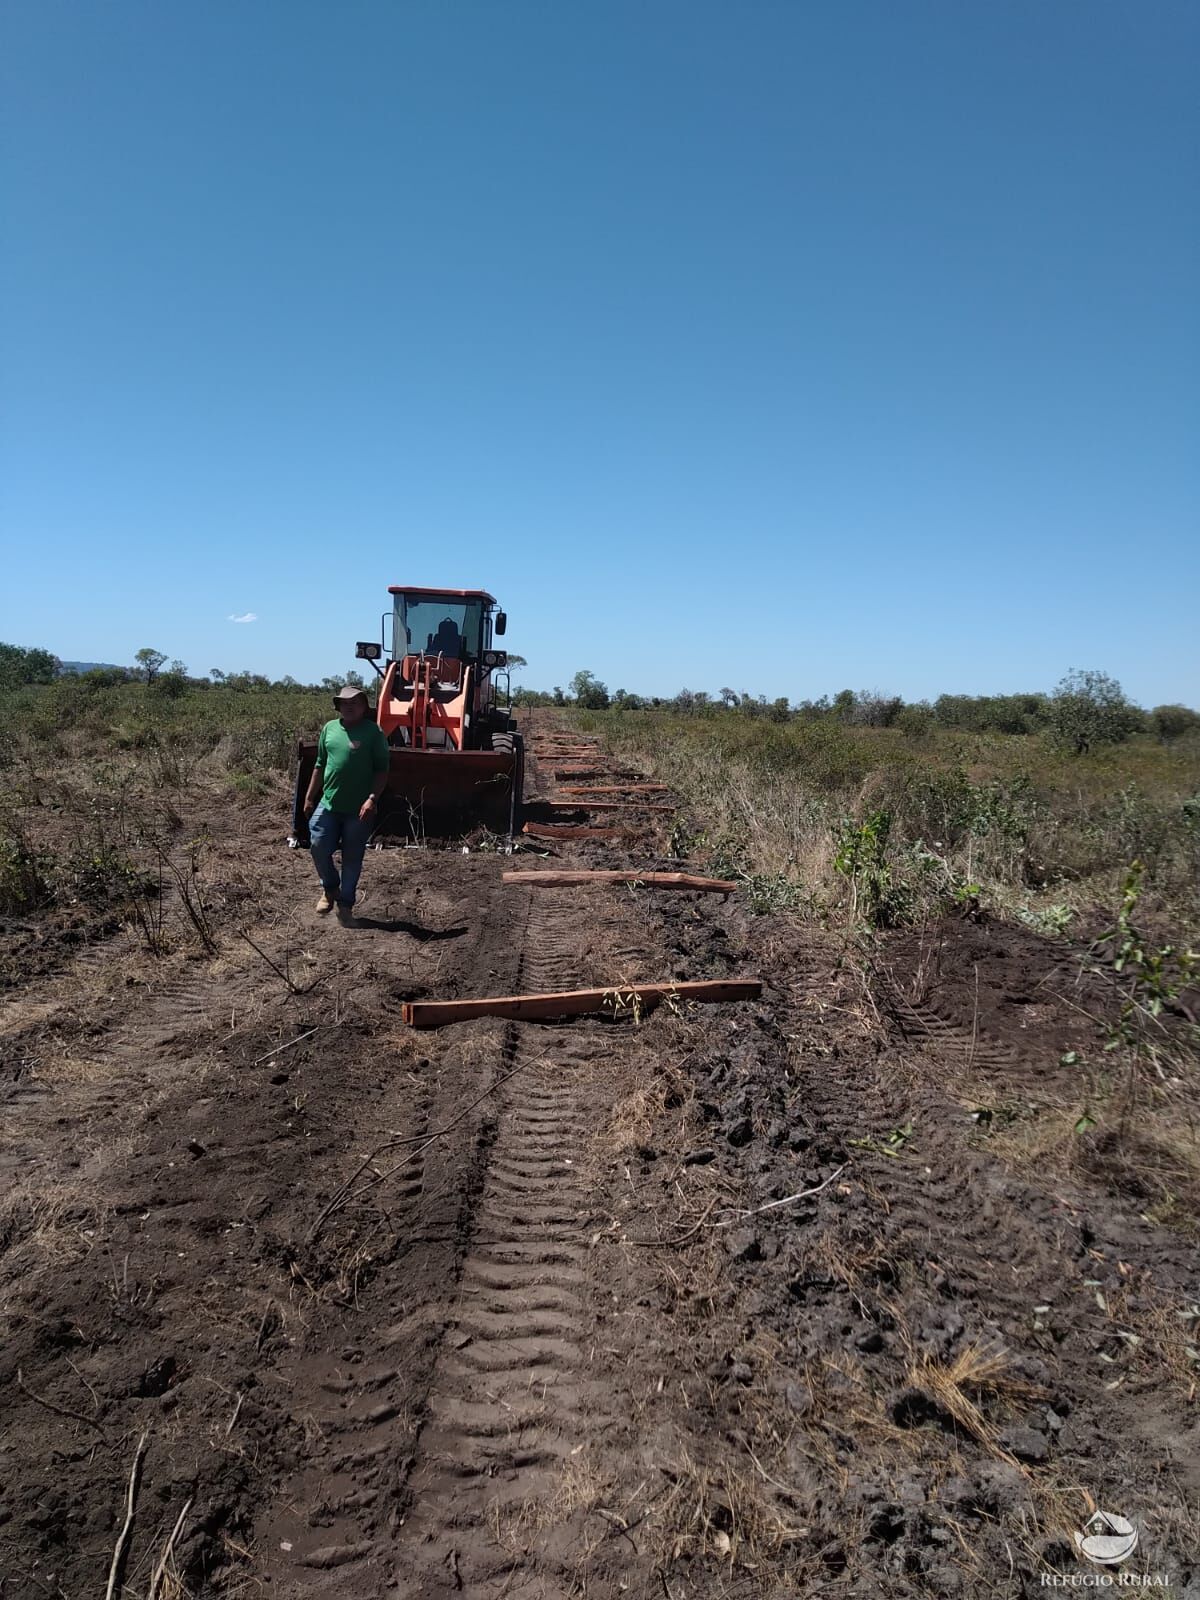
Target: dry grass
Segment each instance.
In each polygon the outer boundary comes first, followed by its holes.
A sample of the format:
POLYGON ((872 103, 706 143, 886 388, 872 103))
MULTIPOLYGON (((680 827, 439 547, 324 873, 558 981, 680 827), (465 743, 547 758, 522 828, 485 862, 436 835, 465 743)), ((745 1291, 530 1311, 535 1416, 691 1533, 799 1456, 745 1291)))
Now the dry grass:
MULTIPOLYGON (((1192 1237, 1200 1236, 1200 1127, 1195 1120, 1194 1067, 1180 1062, 1176 1077, 1149 1079, 1143 1074, 1133 1081, 1114 1061, 1114 1077, 1093 1073, 1082 1089, 1068 1096, 1029 1098, 1009 1101, 985 1143, 990 1154, 1038 1185, 1072 1182, 1096 1184, 1146 1220, 1192 1237)), ((995 1087, 981 1081, 958 1092, 964 1106, 989 1104, 995 1087)))
POLYGON ((0 1199, 0 1275, 5 1278, 26 1280, 44 1270, 58 1268, 88 1256, 97 1245, 103 1226, 103 1213, 89 1187, 81 1183, 51 1182, 26 1182, 12 1186, 0 1199))
POLYGON ((909 1368, 909 1382, 930 1395, 958 1426, 991 1453, 1015 1466, 1016 1459, 997 1443, 996 1430, 981 1408, 982 1396, 1000 1395, 1012 1398, 1036 1399, 1036 1393, 1031 1386, 1013 1378, 1008 1369, 1008 1354, 998 1346, 981 1343, 965 1345, 949 1363, 926 1358, 909 1368))

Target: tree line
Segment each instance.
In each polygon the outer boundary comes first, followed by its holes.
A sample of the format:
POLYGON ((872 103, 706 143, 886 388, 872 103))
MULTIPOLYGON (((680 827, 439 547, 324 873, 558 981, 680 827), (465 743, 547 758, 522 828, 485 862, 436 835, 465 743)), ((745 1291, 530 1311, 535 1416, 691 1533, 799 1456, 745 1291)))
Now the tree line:
POLYGON ((732 713, 776 723, 825 721, 845 726, 895 728, 916 739, 939 727, 983 734, 1031 735, 1045 732, 1063 746, 1081 753, 1097 745, 1120 742, 1138 735, 1148 735, 1168 743, 1200 729, 1200 713, 1181 704, 1165 704, 1146 711, 1129 699, 1116 679, 1095 669, 1074 669, 1050 692, 971 696, 951 694, 914 702, 875 691, 844 689, 834 695, 792 702, 786 697, 768 698, 725 687, 714 694, 685 688, 673 697, 644 696, 621 688, 612 693, 589 669, 575 673, 567 690, 557 686, 549 692, 520 688, 512 696, 517 705, 573 706, 594 711, 664 710, 692 717, 732 713))
POLYGON ((193 676, 179 658, 169 659, 166 653, 149 647, 137 651, 132 666, 98 665, 79 672, 67 666, 51 652, 40 648, 24 648, 0 642, 0 690, 10 690, 30 685, 47 684, 64 677, 74 678, 85 691, 138 681, 165 697, 180 696, 191 691, 222 687, 249 691, 286 690, 334 691, 346 683, 364 685, 363 675, 352 669, 341 675, 329 675, 315 683, 304 683, 289 674, 277 679, 247 670, 229 672, 214 666, 206 676, 193 676))
MULTIPOLYGON (((916 739, 940 727, 981 734, 1048 735, 1061 745, 1079 752, 1143 735, 1168 743, 1200 731, 1200 713, 1181 704, 1165 704, 1146 710, 1131 702, 1116 679, 1095 669, 1071 670, 1051 692, 972 696, 951 694, 914 702, 875 691, 844 689, 833 695, 793 702, 783 696, 770 699, 725 687, 715 693, 684 688, 672 697, 648 696, 620 688, 613 692, 587 668, 575 673, 565 691, 560 685, 547 692, 518 686, 512 696, 515 706, 570 706, 593 711, 663 710, 690 716, 733 714, 774 723, 825 722, 851 727, 895 728, 916 739)), ((76 674, 83 690, 139 681, 165 698, 217 687, 247 692, 280 690, 332 692, 345 683, 364 685, 356 669, 306 684, 289 674, 277 679, 247 670, 229 672, 215 667, 204 677, 191 676, 183 662, 147 646, 137 652, 131 667, 101 666, 76 674)), ((49 651, 0 643, 0 690, 52 682, 66 673, 61 661, 49 651)), ((509 655, 510 667, 526 667, 524 657, 509 655)))

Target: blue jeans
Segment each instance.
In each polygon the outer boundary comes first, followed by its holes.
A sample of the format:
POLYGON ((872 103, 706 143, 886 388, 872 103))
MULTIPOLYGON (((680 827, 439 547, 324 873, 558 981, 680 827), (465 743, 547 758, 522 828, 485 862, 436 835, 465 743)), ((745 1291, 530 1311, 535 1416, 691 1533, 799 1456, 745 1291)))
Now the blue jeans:
POLYGON ((345 907, 353 907, 367 843, 374 829, 374 819, 362 822, 356 812, 346 813, 329 811, 322 803, 314 812, 309 824, 311 853, 321 882, 327 893, 345 907), (341 849, 340 875, 332 857, 341 849))

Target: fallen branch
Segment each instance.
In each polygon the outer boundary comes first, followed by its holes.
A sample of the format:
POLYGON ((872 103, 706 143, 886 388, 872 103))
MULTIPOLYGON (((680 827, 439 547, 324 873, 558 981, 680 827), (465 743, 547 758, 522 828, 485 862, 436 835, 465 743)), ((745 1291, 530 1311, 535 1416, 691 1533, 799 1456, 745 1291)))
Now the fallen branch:
POLYGON ((760 979, 666 982, 469 1000, 404 1002, 401 1008, 402 1021, 414 1027, 434 1027, 484 1016, 495 1016, 518 1019, 546 1019, 608 1012, 613 1015, 626 1011, 637 1017, 664 1001, 687 1000, 714 1002, 728 1002, 759 998, 763 987, 760 979))
POLYGON ((121 1574, 134 1518, 142 1465, 148 1443, 149 1435, 143 1432, 136 1448, 128 1484, 125 1519, 114 1549, 106 1591, 105 1600, 113 1600, 121 1574))
POLYGON ((844 1163, 820 1184, 785 1198, 773 1201, 754 1209, 738 1213, 736 1216, 713 1223, 713 1227, 724 1227, 771 1210, 783 1207, 820 1193, 838 1178, 848 1165, 844 1163))
POLYGON ((288 972, 282 968, 242 929, 237 929, 237 933, 283 981, 291 993, 298 996, 307 993, 316 986, 319 978, 304 986, 297 985, 288 972))

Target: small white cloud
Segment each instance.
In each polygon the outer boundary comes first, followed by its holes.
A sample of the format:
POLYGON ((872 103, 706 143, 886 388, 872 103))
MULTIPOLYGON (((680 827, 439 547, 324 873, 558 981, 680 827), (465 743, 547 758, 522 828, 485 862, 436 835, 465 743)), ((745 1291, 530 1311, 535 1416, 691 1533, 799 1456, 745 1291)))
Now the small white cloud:
POLYGON ((240 615, 236 614, 230 614, 227 620, 233 623, 242 624, 252 623, 258 620, 257 614, 252 612, 248 612, 240 615))

